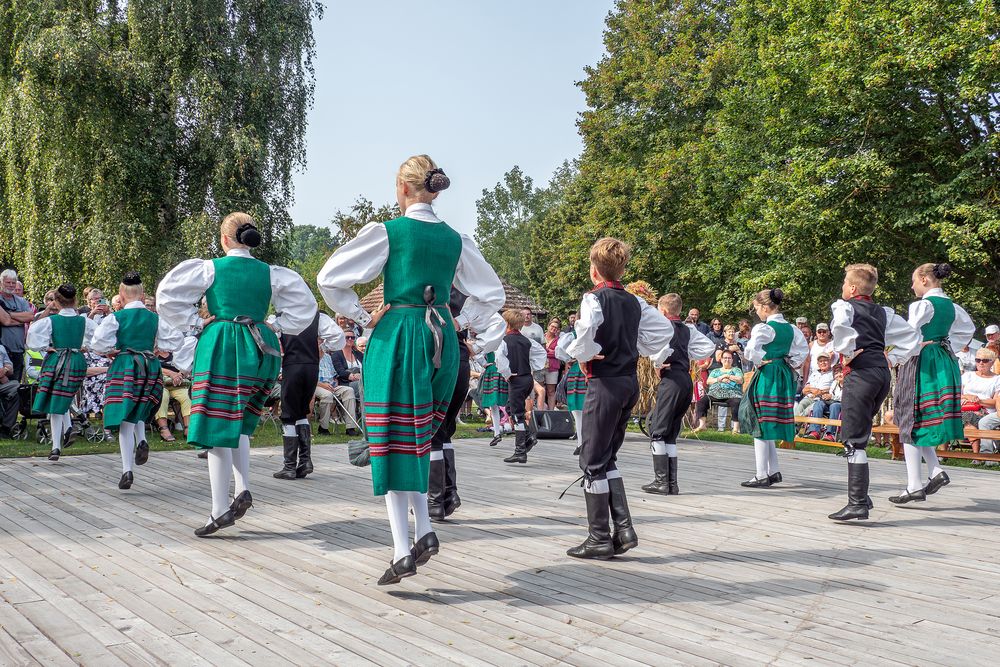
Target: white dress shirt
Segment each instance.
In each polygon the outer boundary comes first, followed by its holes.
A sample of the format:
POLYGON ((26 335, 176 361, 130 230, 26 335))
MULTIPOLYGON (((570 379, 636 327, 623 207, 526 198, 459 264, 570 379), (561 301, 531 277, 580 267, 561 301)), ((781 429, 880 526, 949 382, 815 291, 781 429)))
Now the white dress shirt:
MULTIPOLYGON (((775 339, 775 330, 766 323, 775 322, 788 324, 781 312, 769 315, 765 323, 759 323, 752 328, 750 337, 744 351, 745 357, 758 366, 763 361, 765 354, 764 347, 775 339)), ((788 356, 792 368, 799 368, 807 357, 809 352, 808 344, 799 327, 792 326, 793 336, 788 356)))
MULTIPOLYGON (((949 343, 956 356, 971 340, 975 332, 975 325, 967 312, 959 304, 954 304, 955 318, 951 326, 949 334, 949 343)), ((926 298, 934 296, 949 298, 941 288, 932 288, 926 292, 923 298, 910 304, 908 322, 919 334, 922 326, 929 322, 933 318, 934 312, 933 303, 926 298)))
MULTIPOLYGON (((669 345, 673 335, 673 324, 655 308, 651 306, 643 299, 635 296, 641 307, 640 321, 637 334, 637 348, 640 356, 649 356, 658 367, 673 352, 669 345)), ((566 352, 571 356, 581 362, 588 362, 601 353, 603 348, 595 341, 597 330, 604 320, 602 309, 595 294, 589 292, 584 295, 579 309, 580 315, 575 325, 576 339, 567 345, 566 352)))
MULTIPOLYGON (((52 326, 51 317, 74 317, 79 315, 74 308, 63 308, 57 314, 42 318, 31 323, 28 329, 25 344, 27 348, 36 351, 44 352, 52 347, 52 326)), ((98 326, 94 321, 84 316, 79 316, 84 318, 85 328, 82 348, 90 349, 93 338, 98 326)))
MULTIPOLYGON (((341 246, 328 260, 316 278, 322 295, 331 308, 366 327, 372 317, 361 307, 359 298, 353 289, 355 285, 369 282, 382 273, 390 253, 388 234, 384 223, 370 223, 361 229, 355 238, 341 246)), ((494 316, 504 305, 506 298, 502 283, 494 270, 486 261, 473 240, 461 233, 462 247, 460 258, 455 270, 454 286, 468 297, 460 313, 455 319, 460 329, 471 329, 484 339, 480 344, 485 351, 491 351, 490 345, 498 345, 503 336, 504 326, 497 331, 494 316)), ((444 223, 435 215, 431 204, 418 203, 407 207, 404 217, 431 223, 444 223)))
MULTIPOLYGON (((885 343, 889 365, 894 366, 905 361, 912 356, 919 353, 921 340, 919 332, 890 308, 883 306, 886 316, 885 343)), ((833 303, 831 307, 832 314, 831 329, 835 351, 850 360, 857 351, 856 344, 858 333, 853 327, 854 309, 850 301, 841 299, 833 303)))
MULTIPOLYGON (((211 260, 191 259, 181 263, 169 271, 159 284, 156 295, 157 309, 160 318, 183 333, 197 328, 201 321, 198 313, 200 300, 214 282, 214 265, 211 260)), ((297 335, 310 325, 317 312, 316 299, 300 275, 292 270, 278 266, 270 266, 271 302, 278 314, 275 320, 282 333, 297 335)), ((253 258, 248 250, 240 248, 228 251, 227 256, 253 258)))
MULTIPOLYGON (((111 315, 102 320, 97 327, 90 348, 96 353, 103 355, 115 349, 117 344, 117 334, 119 327, 119 319, 111 315)), ((160 316, 155 339, 154 347, 162 351, 175 353, 180 351, 184 342, 184 336, 182 332, 172 327, 160 316)), ((136 300, 125 305, 122 309, 145 309, 144 301, 136 300)))
MULTIPOLYGON (((529 353, 529 365, 532 372, 542 370, 547 365, 547 354, 545 348, 535 340, 528 338, 531 343, 531 347, 529 353)), ((511 377, 511 371, 509 361, 507 357, 508 352, 505 341, 502 340, 496 352, 495 359, 498 372, 508 381, 511 377)))

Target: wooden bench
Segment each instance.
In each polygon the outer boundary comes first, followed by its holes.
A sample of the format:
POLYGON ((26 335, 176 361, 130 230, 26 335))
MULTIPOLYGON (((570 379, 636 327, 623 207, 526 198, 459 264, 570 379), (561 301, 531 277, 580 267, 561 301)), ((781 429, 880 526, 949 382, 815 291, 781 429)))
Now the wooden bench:
MULTIPOLYGON (((895 424, 874 425, 871 433, 890 437, 892 460, 899 460, 903 458, 902 446, 899 440, 899 433, 898 428, 895 424)), ((950 450, 939 446, 936 450, 939 458, 949 458, 991 461, 1000 461, 1000 454, 980 453, 950 450)), ((789 449, 793 449, 796 444, 809 444, 842 448, 842 443, 807 437, 803 435, 797 435, 792 442, 781 442, 780 447, 789 449)), ((988 439, 1000 442, 1000 430, 983 430, 966 425, 964 432, 966 439, 988 439)), ((809 416, 796 416, 795 420, 796 424, 814 424, 822 426, 828 426, 841 427, 841 419, 818 418, 809 416)))

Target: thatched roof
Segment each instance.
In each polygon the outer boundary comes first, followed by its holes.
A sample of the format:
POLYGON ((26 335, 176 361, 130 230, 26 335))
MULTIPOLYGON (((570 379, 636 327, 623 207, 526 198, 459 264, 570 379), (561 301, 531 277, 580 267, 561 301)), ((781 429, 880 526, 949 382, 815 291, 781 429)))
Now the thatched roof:
MULTIPOLYGON (((544 311, 528 296, 516 288, 503 281, 506 298, 504 308, 515 308, 530 309, 535 315, 545 315, 547 311, 544 311)), ((368 294, 360 300, 361 305, 367 312, 371 313, 382 305, 383 301, 383 286, 379 285, 368 294)))

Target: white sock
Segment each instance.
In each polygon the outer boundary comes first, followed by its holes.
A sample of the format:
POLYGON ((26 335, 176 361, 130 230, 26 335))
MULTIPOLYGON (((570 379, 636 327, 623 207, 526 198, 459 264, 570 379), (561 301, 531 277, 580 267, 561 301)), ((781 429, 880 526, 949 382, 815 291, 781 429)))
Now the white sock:
POLYGON ((235 495, 238 495, 249 488, 249 455, 250 443, 249 436, 245 435, 241 435, 239 439, 239 447, 232 451, 232 465, 235 481, 235 495))
POLYGON ((502 434, 501 416, 498 408, 494 406, 490 411, 494 436, 502 434))
POLYGON ((525 422, 519 422, 514 425, 514 430, 517 431, 524 431, 526 430, 526 426, 525 422))
POLYGON ((852 454, 848 456, 848 462, 854 464, 863 464, 868 463, 868 459, 867 455, 866 450, 862 449, 855 449, 852 454))
POLYGON ((923 488, 921 474, 921 455, 920 448, 908 443, 903 443, 904 455, 907 471, 907 492, 914 492, 923 488))
POLYGON ((779 472, 778 456, 777 452, 776 443, 774 440, 767 441, 769 445, 768 456, 768 473, 770 476, 779 472))
POLYGON ((756 464, 756 479, 762 479, 768 477, 769 447, 769 441, 753 438, 756 464))
POLYGON ((454 446, 452 442, 447 442, 442 444, 443 451, 444 450, 454 450, 454 446))
POLYGON ((931 447, 923 447, 922 450, 923 457, 927 464, 928 472, 928 479, 932 478, 943 471, 940 464, 935 448, 931 447))
POLYGON ((667 445, 661 440, 652 440, 650 444, 651 453, 658 456, 667 455, 667 445))
POLYGON ((620 472, 621 471, 617 469, 607 471, 606 475, 606 479, 610 480, 611 479, 619 479, 622 477, 620 472))
POLYGON ((415 520, 415 526, 414 541, 418 540, 425 535, 433 531, 430 523, 426 493, 412 492, 408 492, 408 500, 409 504, 413 509, 415 520))
MULTIPOLYGON (((386 505, 393 541, 394 553, 393 564, 411 553, 408 536, 408 492, 388 491, 386 495, 386 505)), ((425 502, 425 513, 426 511, 426 500, 425 502)))
POLYGON ((136 444, 146 441, 146 422, 141 421, 134 424, 135 430, 135 440, 136 444))
POLYGON ((119 442, 122 465, 122 473, 133 471, 135 441, 134 440, 135 424, 127 422, 121 422, 119 429, 119 442))
POLYGON ((303 418, 296 421, 295 424, 296 427, 302 425, 304 425, 309 426, 310 424, 309 420, 307 418, 303 418))
POLYGON ((57 452, 61 450, 62 439, 66 428, 62 426, 62 421, 63 415, 52 413, 48 415, 49 425, 53 443, 52 448, 57 452))
POLYGON ((576 410, 571 412, 574 420, 576 433, 576 437, 578 446, 582 446, 582 430, 583 410, 576 410))
POLYGON ((288 437, 294 437, 298 434, 296 434, 295 424, 282 424, 282 430, 283 436, 288 437))
POLYGON ((208 450, 208 465, 212 497, 212 518, 218 518, 229 510, 229 489, 232 467, 232 449, 224 447, 215 447, 208 450))
POLYGON ((434 461, 443 460, 444 458, 443 454, 443 450, 431 450, 429 460, 434 461))

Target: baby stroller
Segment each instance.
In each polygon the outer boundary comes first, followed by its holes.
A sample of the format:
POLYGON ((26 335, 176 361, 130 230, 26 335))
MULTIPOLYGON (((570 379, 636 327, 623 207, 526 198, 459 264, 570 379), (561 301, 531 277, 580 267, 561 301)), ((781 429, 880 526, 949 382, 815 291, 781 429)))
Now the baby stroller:
POLYGON ((51 444, 51 436, 47 414, 33 412, 32 408, 37 390, 37 386, 33 384, 21 384, 18 389, 20 419, 11 430, 12 438, 23 441, 29 438, 29 420, 37 420, 37 439, 40 444, 51 444))

